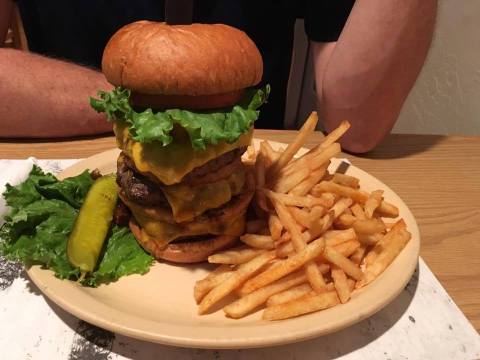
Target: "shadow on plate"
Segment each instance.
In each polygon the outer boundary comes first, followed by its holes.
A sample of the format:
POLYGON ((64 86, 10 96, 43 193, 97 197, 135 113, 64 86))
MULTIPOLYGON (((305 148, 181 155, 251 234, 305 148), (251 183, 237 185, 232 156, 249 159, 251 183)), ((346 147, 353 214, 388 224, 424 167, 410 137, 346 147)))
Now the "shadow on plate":
MULTIPOLYGON (((233 350, 213 350, 180 348, 152 343, 135 339, 96 327, 74 317, 46 298, 48 304, 59 318, 76 333, 75 334, 71 350, 70 359, 109 359, 115 354, 130 359, 148 360, 152 359, 245 359, 249 360, 264 359, 276 359, 280 360, 300 358, 306 360, 332 359, 349 354, 359 349, 367 347, 381 337, 400 320, 407 310, 414 297, 418 284, 419 270, 418 265, 411 279, 405 288, 395 300, 376 314, 361 322, 340 331, 314 339, 292 344, 265 348, 233 350)), ((32 292, 38 294, 34 284, 30 282, 32 292)), ((408 317, 411 322, 416 321, 412 317, 408 317)), ((378 351, 377 347, 371 351, 378 351)))

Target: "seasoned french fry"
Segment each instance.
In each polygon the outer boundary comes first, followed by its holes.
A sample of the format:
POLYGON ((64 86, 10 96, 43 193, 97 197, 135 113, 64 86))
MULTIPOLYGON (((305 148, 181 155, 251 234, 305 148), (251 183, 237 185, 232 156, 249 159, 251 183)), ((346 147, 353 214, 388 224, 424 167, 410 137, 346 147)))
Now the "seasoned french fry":
POLYGON ((313 312, 331 307, 339 303, 338 297, 336 291, 331 291, 311 296, 303 297, 283 304, 267 307, 264 311, 262 317, 265 320, 277 320, 289 318, 313 312))
POLYGON ((225 280, 211 290, 201 301, 198 308, 198 312, 200 315, 205 313, 215 304, 229 294, 238 287, 270 261, 275 258, 274 252, 265 252, 246 263, 241 265, 225 280))
POLYGON ((347 281, 351 294, 354 291, 356 283, 355 280, 348 278, 347 277, 347 281))
POLYGON ((260 153, 264 156, 265 164, 265 168, 268 169, 275 160, 279 157, 278 153, 274 151, 270 144, 267 140, 263 140, 260 144, 260 153))
POLYGON ((364 211, 362 207, 359 203, 355 203, 350 208, 354 216, 359 220, 366 220, 367 218, 364 211))
POLYGON ((304 196, 308 194, 313 187, 323 178, 330 162, 327 163, 311 172, 310 176, 308 177, 290 190, 289 194, 300 196, 304 196))
POLYGON ((263 220, 258 219, 256 220, 251 220, 246 222, 246 233, 254 233, 252 234, 258 233, 267 226, 266 222, 263 220))
POLYGON ((358 235, 358 239, 362 244, 369 245, 375 245, 379 241, 381 240, 383 236, 381 233, 365 234, 359 233, 358 235))
POLYGON ((359 265, 360 265, 364 257, 366 250, 366 245, 360 245, 350 257, 350 259, 354 264, 359 265))
POLYGON ((397 221, 390 231, 385 234, 368 253, 365 257, 364 262, 367 267, 372 264, 377 255, 382 251, 396 234, 401 230, 406 228, 406 224, 402 218, 401 220, 397 221))
POLYGON ((375 214, 376 215, 380 216, 385 217, 395 218, 399 216, 399 211, 397 207, 385 201, 382 201, 379 207, 376 209, 375 214))
MULTIPOLYGON (((318 146, 318 150, 324 149, 325 148, 334 143, 339 139, 340 139, 343 134, 350 128, 350 123, 347 121, 342 121, 338 127, 328 134, 318 146)), ((311 152, 315 152, 316 150, 315 149, 311 152)))
POLYGON ((368 284, 372 281, 379 275, 387 268, 406 245, 411 238, 411 234, 405 229, 401 229, 394 232, 394 234, 383 250, 376 256, 372 263, 366 266, 365 275, 364 279, 358 282, 357 287, 361 287, 368 284))
POLYGON ((274 249, 275 247, 274 241, 270 235, 247 234, 246 234, 245 234, 240 237, 241 241, 246 244, 254 248, 259 249, 274 249))
POLYGON ((283 291, 273 295, 268 299, 266 305, 268 307, 285 303, 308 295, 311 296, 315 295, 316 293, 308 282, 306 282, 299 285, 283 291))
POLYGON ((344 213, 343 213, 334 221, 335 227, 338 229, 345 229, 352 228, 354 222, 358 220, 355 216, 344 213))
POLYGON ((351 206, 352 202, 353 201, 349 198, 342 198, 336 202, 330 210, 333 210, 334 214, 334 218, 338 218, 343 212, 351 206))
POLYGON ((265 303, 270 296, 302 283, 306 282, 306 276, 301 272, 296 272, 274 282, 264 287, 258 289, 237 300, 223 308, 223 310, 229 317, 236 318, 241 318, 257 307, 265 303))
POLYGON ((365 214, 368 219, 371 219, 375 211, 380 205, 383 199, 383 190, 378 190, 371 192, 371 193, 364 206, 365 210, 365 214))
POLYGON ((309 176, 310 172, 310 169, 306 167, 302 167, 301 169, 287 177, 283 177, 278 179, 274 182, 273 189, 275 192, 282 193, 287 193, 296 186, 309 176))
MULTIPOLYGON (((323 181, 316 185, 315 185, 311 192, 314 196, 318 196, 325 192, 330 192, 342 196, 350 198, 354 201, 363 204, 368 200, 369 196, 366 192, 337 184, 333 182, 329 181, 323 181)), ((398 208, 393 205, 386 202, 382 201, 380 205, 376 210, 385 216, 397 217, 399 214, 398 208)))
POLYGON ((336 290, 341 303, 346 303, 350 298, 350 288, 347 281, 347 278, 343 270, 335 266, 335 267, 332 268, 331 274, 334 284, 336 290))
MULTIPOLYGON (((333 211, 329 211, 321 220, 311 225, 311 229, 308 229, 301 233, 302 239, 307 243, 320 236, 328 230, 332 225, 334 213, 333 211)), ((281 258, 285 257, 294 252, 293 246, 291 242, 287 242, 291 239, 290 233, 288 232, 281 236, 282 241, 277 248, 277 256, 281 258)))
POLYGON ((314 155, 309 163, 310 168, 313 170, 317 169, 329 162, 331 158, 337 155, 341 152, 341 148, 339 143, 333 143, 320 152, 314 155))
POLYGON ((358 189, 359 187, 359 179, 349 175, 338 173, 334 173, 333 176, 332 180, 333 182, 341 185, 350 187, 354 189, 358 189))
MULTIPOLYGON (((317 294, 311 287, 309 283, 304 283, 299 285, 283 291, 273 295, 268 299, 266 305, 268 307, 281 304, 286 303, 305 296, 313 296, 317 294)), ((325 285, 325 292, 329 292, 335 290, 333 282, 331 282, 325 285)), ((352 280, 353 286, 355 284, 352 280)))
POLYGON ((247 147, 247 151, 243 154, 242 158, 242 162, 245 164, 252 165, 255 163, 257 154, 253 145, 247 147))
POLYGON ((256 184, 255 187, 255 198, 258 205, 261 209, 267 212, 269 211, 266 201, 265 194, 263 193, 263 189, 265 185, 265 158, 263 153, 260 153, 257 157, 255 164, 255 180, 256 184))
POLYGON ((330 247, 326 247, 323 255, 331 263, 336 265, 340 268, 347 274, 353 278, 357 280, 361 280, 363 278, 363 274, 361 270, 350 260, 337 251, 330 247))
POLYGON ((287 147, 276 161, 274 161, 269 169, 269 176, 275 176, 293 157, 298 151, 305 143, 307 139, 315 130, 318 120, 317 112, 313 111, 310 115, 300 130, 295 138, 287 147))
POLYGON ((309 213, 309 212, 306 211, 297 207, 292 207, 292 206, 288 208, 288 210, 295 221, 299 224, 304 228, 309 228, 311 224, 309 213))
POLYGON ((324 248, 325 242, 323 238, 319 238, 306 246, 304 249, 288 258, 280 261, 272 267, 246 282, 245 283, 240 290, 242 294, 248 294, 261 287, 271 283, 297 270, 311 260, 315 259, 322 254, 324 248))
POLYGON ((310 195, 303 196, 299 196, 290 194, 278 193, 265 189, 264 191, 266 195, 270 198, 275 199, 282 202, 285 206, 293 206, 306 207, 310 208, 317 205, 324 206, 328 206, 330 202, 321 197, 314 197, 310 195))
POLYGON ((219 252, 209 256, 208 261, 209 263, 226 264, 242 264, 252 259, 257 256, 265 250, 246 247, 239 247, 219 252))
POLYGON ((233 270, 230 266, 226 265, 222 265, 218 267, 205 278, 196 282, 194 288, 194 298, 197 304, 199 303, 208 292, 219 284, 226 280, 233 272, 233 270))
POLYGON ((351 227, 350 229, 344 230, 332 230, 325 232, 324 237, 326 242, 326 246, 334 246, 339 244, 345 242, 352 240, 356 240, 357 236, 355 232, 351 227))
POLYGON ((374 219, 358 220, 355 221, 352 225, 352 226, 357 234, 370 234, 381 233, 386 230, 385 225, 381 219, 375 218, 374 219))
MULTIPOLYGON (((284 204, 276 198, 271 195, 268 192, 267 195, 272 201, 276 211, 282 223, 286 229, 291 235, 293 247, 297 253, 305 249, 306 245, 306 241, 302 238, 301 229, 293 220, 290 216, 289 212, 284 204)), ((305 263, 305 269, 307 277, 314 290, 318 292, 322 292, 325 285, 325 282, 316 265, 313 261, 310 260, 305 263)))
POLYGON ((279 219, 277 215, 273 214, 269 215, 268 225, 270 232, 273 241, 277 241, 280 237, 283 229, 283 226, 279 219))
POLYGON ((356 240, 348 240, 350 241, 343 242, 332 247, 334 249, 345 257, 349 257, 362 245, 356 240))

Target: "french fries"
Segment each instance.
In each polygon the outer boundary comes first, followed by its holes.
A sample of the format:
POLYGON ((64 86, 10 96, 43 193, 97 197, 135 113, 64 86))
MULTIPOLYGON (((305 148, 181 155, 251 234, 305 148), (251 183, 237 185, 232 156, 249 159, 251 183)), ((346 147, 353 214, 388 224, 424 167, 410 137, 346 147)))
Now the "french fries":
POLYGON ((263 304, 267 301, 269 297, 275 294, 291 287, 305 282, 306 278, 305 274, 301 272, 289 275, 271 284, 254 291, 223 308, 223 310, 229 317, 236 318, 241 318, 258 306, 263 304))
MULTIPOLYGON (((281 304, 286 303, 299 298, 306 296, 312 296, 317 294, 311 287, 309 283, 304 283, 294 287, 278 293, 270 297, 266 303, 267 307, 281 304)), ((335 290, 334 284, 331 282, 325 285, 325 292, 329 292, 335 290)), ((352 286, 354 283, 352 280, 352 286)))
POLYGON ((304 180, 290 190, 289 193, 293 195, 303 196, 308 194, 313 187, 322 179, 326 172, 329 162, 315 170, 304 180))
POLYGON ((356 280, 362 280, 363 274, 359 267, 346 257, 339 252, 333 249, 334 248, 326 247, 323 255, 331 263, 336 265, 340 268, 347 274, 356 280))
POLYGON ((274 252, 268 252, 262 254, 246 263, 243 264, 222 282, 208 292, 204 298, 200 301, 198 309, 198 314, 204 314, 215 304, 229 294, 243 283, 247 279, 268 263, 270 261, 274 259, 274 252))
POLYGON ((217 268, 204 279, 196 282, 194 289, 194 297, 197 304, 201 303, 200 302, 207 293, 215 287, 217 286, 227 279, 233 272, 230 266, 226 265, 222 265, 217 268))
POLYGON ((303 145, 308 138, 315 130, 318 121, 318 117, 316 112, 313 111, 300 130, 297 136, 292 143, 289 144, 287 148, 283 152, 278 159, 275 160, 269 169, 269 176, 273 176, 287 164, 294 156, 303 145))
POLYGON ((248 245, 255 249, 274 249, 275 247, 274 241, 270 235, 249 234, 245 234, 240 237, 240 239, 243 243, 248 245))
POLYGON ((251 247, 240 247, 236 248, 227 250, 216 253, 208 257, 208 262, 218 264, 226 264, 235 265, 242 264, 252 259, 260 254, 264 250, 251 247))
POLYGON ((331 307, 338 304, 339 300, 336 291, 331 291, 320 294, 317 294, 300 298, 283 304, 267 307, 264 312, 262 318, 265 320, 279 320, 297 316, 313 312, 331 307))
POLYGON ((338 173, 334 173, 333 176, 332 181, 337 184, 350 187, 354 189, 358 189, 359 187, 359 179, 355 178, 355 177, 344 174, 338 173))
POLYGON ((323 252, 325 243, 323 238, 319 238, 306 246, 305 248, 287 259, 280 261, 276 264, 262 273, 249 280, 242 286, 241 291, 242 294, 248 294, 257 289, 283 277, 294 271, 295 271, 312 260, 316 258, 323 252))
POLYGON ((273 214, 272 214, 270 215, 269 216, 268 225, 271 236, 273 240, 274 241, 278 241, 276 240, 280 239, 283 228, 283 225, 277 215, 273 214))
POLYGON ((341 303, 346 303, 350 298, 350 289, 345 272, 341 269, 336 266, 332 269, 331 274, 334 284, 334 286, 336 290, 341 303))
POLYGON ((297 152, 313 132, 318 121, 316 113, 312 113, 292 143, 282 150, 274 150, 268 141, 261 141, 259 151, 247 150, 246 158, 255 170, 256 188, 252 206, 258 217, 247 220, 245 234, 240 236, 243 246, 218 252, 208 258, 209 262, 221 265, 204 279, 196 282, 194 289, 194 297, 200 314, 208 313, 229 295, 238 297, 222 308, 226 316, 237 319, 263 308, 263 320, 280 320, 317 311, 348 302, 355 294, 356 289, 366 286, 377 278, 392 262, 407 244, 411 236, 402 219, 387 223, 382 219, 386 217, 395 218, 400 214, 398 208, 384 200, 383 190, 365 191, 356 177, 341 173, 329 173, 328 169, 333 157, 341 151, 338 139, 350 128, 348 122, 343 122, 319 144, 302 156, 295 158, 297 152))
MULTIPOLYGON (((354 189, 328 181, 323 181, 313 187, 312 192, 313 196, 317 196, 324 192, 328 192, 332 193, 349 198, 353 200, 362 204, 365 204, 369 197, 369 195, 363 191, 354 189)), ((386 216, 397 217, 399 214, 398 210, 395 206, 384 201, 382 201, 378 207, 378 211, 382 214, 386 216)))

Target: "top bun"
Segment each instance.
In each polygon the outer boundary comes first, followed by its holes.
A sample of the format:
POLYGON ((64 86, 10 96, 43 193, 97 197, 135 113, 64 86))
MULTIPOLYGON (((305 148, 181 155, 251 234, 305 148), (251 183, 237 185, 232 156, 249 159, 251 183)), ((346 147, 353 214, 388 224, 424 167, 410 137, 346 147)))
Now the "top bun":
POLYGON ((138 21, 123 27, 112 36, 104 50, 102 62, 102 70, 108 81, 115 86, 121 86, 142 94, 183 95, 214 95, 233 91, 256 85, 261 81, 263 66, 261 55, 252 40, 242 31, 226 25, 216 24, 168 25, 164 23, 145 21, 138 21))

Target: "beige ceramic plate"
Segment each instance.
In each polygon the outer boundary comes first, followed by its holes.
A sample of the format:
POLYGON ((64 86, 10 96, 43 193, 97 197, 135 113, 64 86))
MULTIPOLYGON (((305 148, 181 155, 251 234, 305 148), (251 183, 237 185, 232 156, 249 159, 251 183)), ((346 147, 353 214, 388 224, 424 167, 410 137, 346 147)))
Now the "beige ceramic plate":
MULTIPOLYGON (((87 288, 70 281, 63 281, 54 277, 52 272, 33 266, 28 272, 30 277, 43 293, 65 310, 88 322, 112 331, 144 340, 184 347, 217 348, 244 348, 268 346, 299 341, 330 333, 358 322, 380 310, 396 297, 406 285, 416 266, 419 253, 420 237, 415 219, 403 201, 381 181, 351 165, 346 173, 361 178, 361 187, 367 190, 384 189, 385 199, 399 207, 401 215, 405 220, 413 238, 396 259, 376 281, 356 293, 348 303, 319 312, 292 319, 274 322, 261 321, 261 311, 239 320, 227 319, 221 310, 206 316, 197 316, 197 307, 193 298, 193 289, 195 281, 205 276, 209 265, 179 266, 157 262, 145 276, 134 275, 123 278, 115 283, 94 288, 87 288)), ((115 172, 118 150, 110 150, 80 162, 62 173, 61 178, 75 175, 86 169, 98 168, 102 173, 115 172)), ((333 161, 333 168, 337 167, 340 161, 333 161)), ((283 144, 273 143, 277 148, 283 144)))

